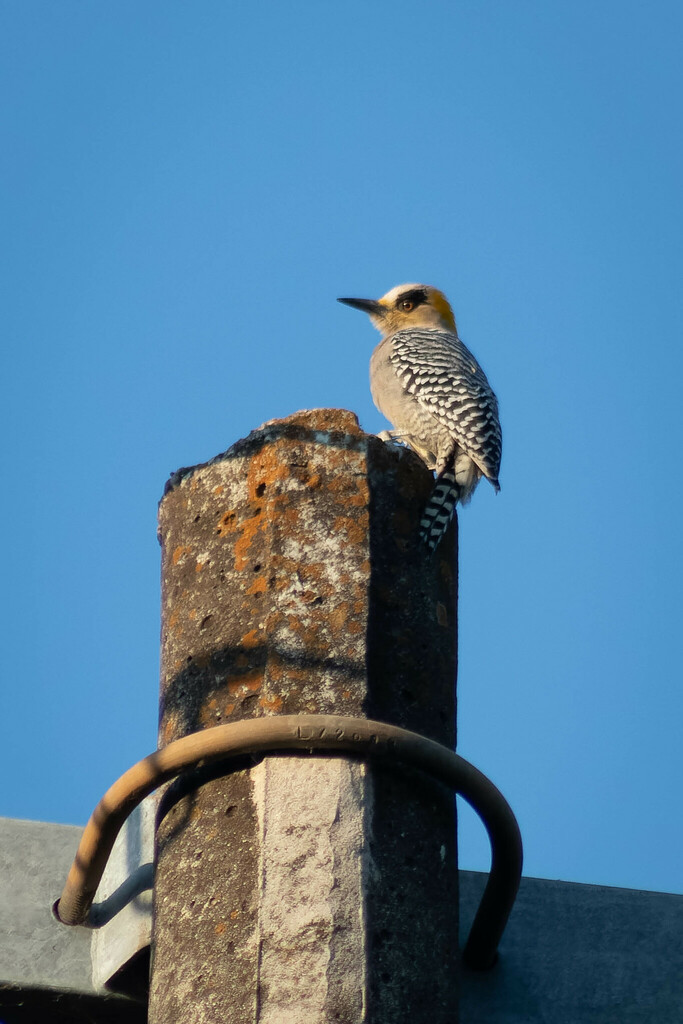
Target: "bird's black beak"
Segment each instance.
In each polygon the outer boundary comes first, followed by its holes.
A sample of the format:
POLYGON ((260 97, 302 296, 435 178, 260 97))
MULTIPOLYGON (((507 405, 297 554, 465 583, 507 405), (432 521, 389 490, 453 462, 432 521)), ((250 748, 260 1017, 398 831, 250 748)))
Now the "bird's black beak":
POLYGON ((337 301, 362 311, 370 315, 383 317, 387 312, 386 307, 380 304, 377 300, 353 298, 339 298, 337 301))

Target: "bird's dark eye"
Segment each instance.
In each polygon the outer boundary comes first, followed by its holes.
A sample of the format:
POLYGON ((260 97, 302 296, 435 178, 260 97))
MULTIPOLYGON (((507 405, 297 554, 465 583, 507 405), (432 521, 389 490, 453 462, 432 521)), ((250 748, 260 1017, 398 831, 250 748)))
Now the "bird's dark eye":
POLYGON ((412 311, 415 305, 414 301, 409 299, 405 299, 400 302, 400 309, 405 312, 409 312, 412 311))

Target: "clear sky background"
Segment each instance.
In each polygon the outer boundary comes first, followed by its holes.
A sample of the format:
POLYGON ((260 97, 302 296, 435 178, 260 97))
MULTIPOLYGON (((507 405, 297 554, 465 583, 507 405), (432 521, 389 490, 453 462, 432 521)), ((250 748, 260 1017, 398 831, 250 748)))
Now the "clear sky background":
MULTIPOLYGON (((681 790, 681 434, 683 7, 674 0, 461 0, 231 3, 226 0, 98 3, 7 0, 0 6, 1 169, 4 497, 2 504, 3 626, 0 815, 83 824, 104 788, 156 743, 160 579, 155 507, 171 470, 210 458, 266 420, 309 407, 347 407, 370 432, 387 427, 368 394, 367 363, 377 336, 364 316, 334 302, 338 295, 376 296, 406 280, 443 287, 453 302, 461 335, 482 363, 500 399, 504 446, 500 496, 484 483, 461 515, 459 749, 498 784, 517 813, 524 837, 527 875, 672 891, 683 890, 681 790)), ((489 851, 481 825, 462 812, 461 866, 486 870, 489 851)))

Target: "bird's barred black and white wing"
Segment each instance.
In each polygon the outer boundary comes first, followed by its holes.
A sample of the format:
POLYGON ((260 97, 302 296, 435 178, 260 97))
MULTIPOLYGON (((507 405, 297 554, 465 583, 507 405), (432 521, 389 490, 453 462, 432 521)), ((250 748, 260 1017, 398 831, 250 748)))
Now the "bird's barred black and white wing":
POLYGON ((498 477, 501 459, 502 441, 497 399, 476 359, 455 334, 440 330, 424 328, 398 331, 392 338, 391 360, 404 389, 448 430, 459 449, 468 455, 495 487, 499 489, 498 477))

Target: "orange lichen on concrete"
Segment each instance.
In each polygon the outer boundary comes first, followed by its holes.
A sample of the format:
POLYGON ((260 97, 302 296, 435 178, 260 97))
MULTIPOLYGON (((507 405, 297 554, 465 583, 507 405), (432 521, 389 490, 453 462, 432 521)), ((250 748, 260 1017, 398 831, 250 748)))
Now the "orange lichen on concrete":
POLYGON ((226 929, 226 924, 223 922, 218 922, 215 926, 214 930, 216 935, 219 935, 224 933, 226 929))
POLYGON ((231 715, 234 711, 236 706, 235 703, 229 703, 225 705, 224 714, 226 717, 231 715))
POLYGON ((349 496, 345 503, 351 506, 359 507, 363 507, 367 505, 369 501, 369 496, 365 489, 362 493, 360 492, 349 496))
POLYGON ((259 702, 260 706, 267 710, 272 711, 276 713, 280 712, 283 706, 283 701, 281 697, 277 695, 265 696, 261 697, 259 702))
POLYGON ((286 682, 290 693, 302 691, 311 681, 311 670, 308 666, 304 667, 291 663, 283 663, 274 653, 268 664, 269 685, 286 682), (295 686, 297 682, 301 683, 300 687, 295 686))
POLYGON ((285 620, 288 628, 292 632, 302 637, 312 648, 319 639, 318 635, 318 623, 309 621, 311 620, 303 621, 299 615, 293 614, 286 616, 285 620))
POLYGON ((223 493, 224 489, 224 485, 217 485, 217 486, 213 488, 213 492, 212 493, 217 496, 218 496, 223 493))
POLYGON ((344 504, 354 507, 361 507, 369 505, 370 500, 369 487, 366 477, 362 476, 356 478, 357 489, 355 493, 348 493, 344 499, 344 504))
POLYGON ((236 541, 234 546, 235 564, 235 571, 241 571, 247 567, 249 560, 247 557, 247 552, 259 528, 262 524, 261 519, 262 508, 258 507, 252 516, 241 524, 242 534, 240 538, 236 541))
MULTIPOLYGON (((305 454, 307 446, 298 439, 295 443, 285 439, 264 447, 258 454, 247 463, 247 507, 240 515, 238 524, 242 534, 235 544, 235 570, 240 571, 247 567, 247 553, 258 530, 263 530, 276 519, 283 528, 294 534, 300 530, 300 509, 290 492, 276 486, 281 481, 294 479, 315 490, 327 485, 320 472, 310 472, 305 454)), ((234 531, 236 525, 231 518, 223 516, 218 529, 219 536, 234 531)), ((367 500, 367 485, 363 478, 359 483, 359 505, 367 500)), ((343 451, 338 452, 339 472, 342 473, 348 452, 343 451)))
POLYGON ((318 593, 327 597, 336 591, 327 581, 326 564, 319 562, 312 562, 303 565, 295 560, 282 559, 281 568, 286 585, 291 585, 291 577, 296 577, 301 584, 311 584, 318 589, 318 593))
POLYGON ((342 495, 344 501, 355 505, 369 503, 369 484, 363 468, 365 464, 363 460, 358 461, 359 472, 354 474, 352 478, 356 488, 356 494, 351 491, 349 485, 349 473, 346 465, 348 457, 348 452, 341 452, 338 456, 340 472, 330 479, 326 487, 333 493, 342 495))
POLYGON ((253 595, 258 593, 262 593, 267 591, 267 581, 265 577, 258 577, 254 582, 247 590, 246 593, 249 595, 253 595))
POLYGON ((195 572, 199 573, 200 572, 202 571, 207 563, 206 561, 197 560, 195 567, 195 572))
POLYGON ((345 531, 349 543, 355 544, 362 543, 367 537, 367 522, 364 516, 361 522, 347 516, 337 516, 333 525, 333 529, 335 532, 345 531))
POLYGON ((241 645, 248 649, 252 648, 258 645, 260 641, 259 633, 258 629, 252 629, 243 636, 241 640, 241 645))
POLYGON ((315 587, 313 595, 314 602, 318 598, 324 599, 336 593, 336 587, 328 580, 325 563, 313 562, 307 565, 303 565, 295 559, 280 557, 277 561, 277 575, 273 584, 275 591, 280 592, 292 589, 293 580, 297 580, 302 585, 310 584, 306 591, 302 591, 300 596, 303 598, 304 593, 311 593, 315 587))
POLYGON ((330 612, 328 618, 329 627, 337 633, 346 627, 348 628, 349 612, 350 611, 348 603, 343 602, 330 612))
POLYGON ((168 624, 170 629, 175 629, 178 624, 179 620, 179 613, 178 609, 174 609, 170 615, 168 620, 168 624))
POLYGON ((243 675, 236 679, 231 680, 228 684, 227 688, 229 693, 233 696, 238 696, 240 692, 244 693, 249 691, 254 692, 260 689, 263 681, 263 674, 261 670, 257 669, 243 675))
POLYGON ((288 506, 281 503, 278 509, 278 522, 286 528, 294 536, 299 528, 300 520, 300 510, 295 506, 290 505, 288 506))
POLYGON ((235 531, 237 527, 236 521, 237 517, 237 514, 235 510, 227 510, 221 515, 216 533, 222 537, 235 531))
POLYGON ((247 487, 249 501, 259 501, 264 495, 268 487, 280 480, 287 478, 290 474, 290 468, 287 463, 282 461, 280 457, 279 444, 264 446, 258 456, 252 459, 248 466, 247 487))
POLYGON ((192 608, 188 613, 188 617, 193 621, 196 619, 197 615, 197 610, 196 608, 192 608))
POLYGON ((183 557, 186 554, 190 553, 192 547, 185 545, 178 545, 174 550, 172 556, 172 561, 174 565, 177 565, 183 557))
POLYGON ((221 713, 217 707, 213 710, 206 706, 200 709, 198 717, 198 724, 203 729, 212 727, 220 723, 221 717, 221 713))

